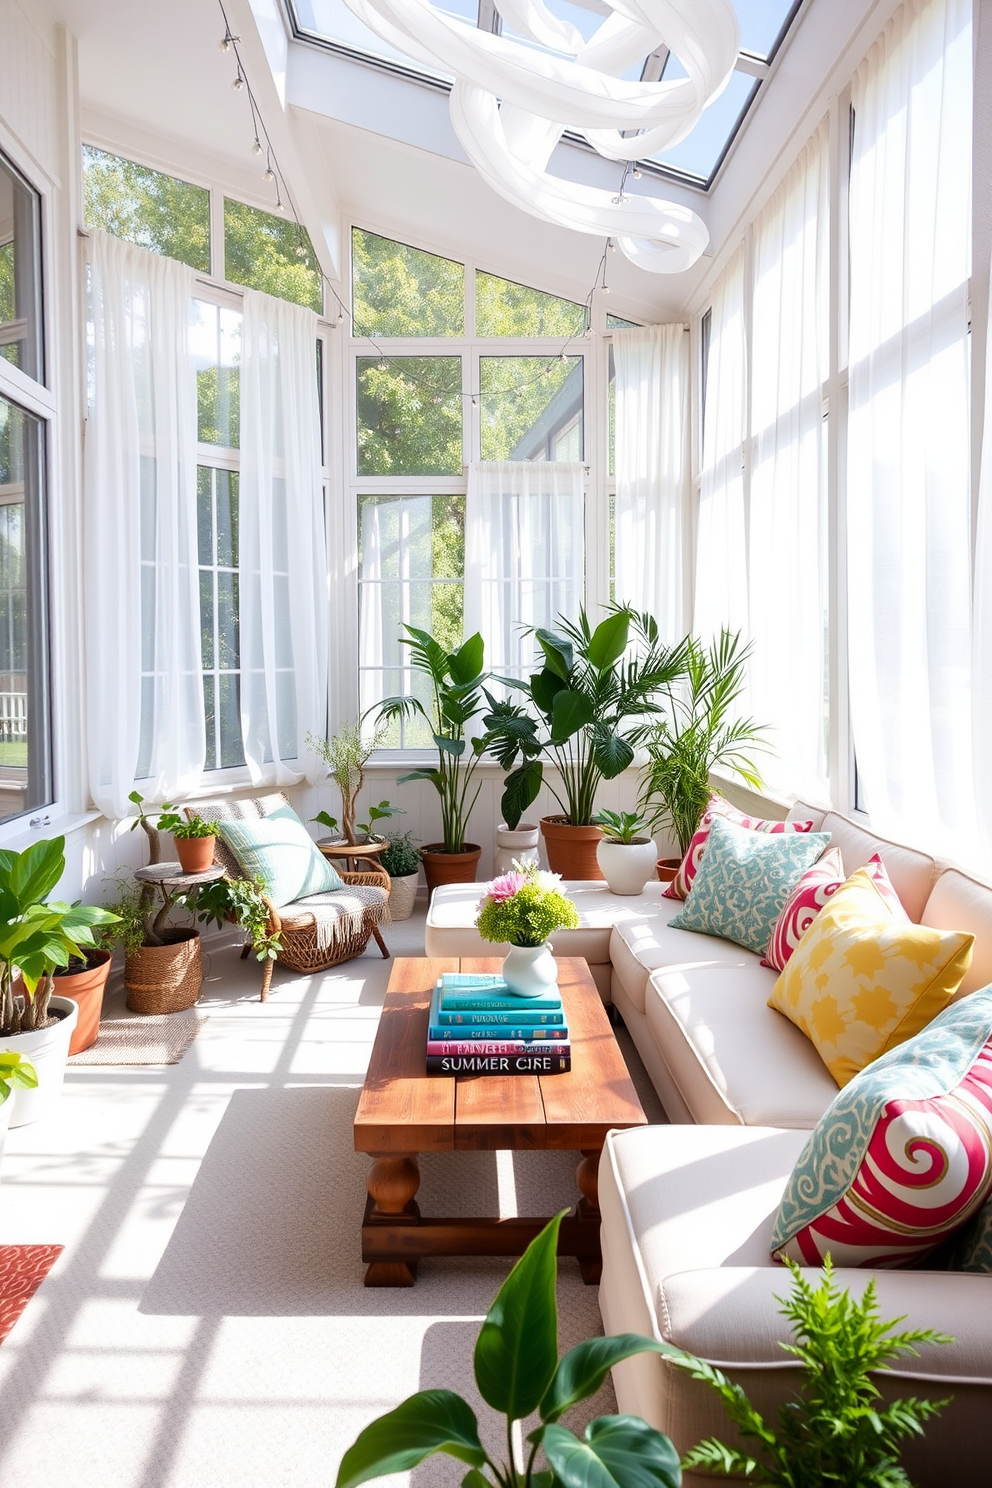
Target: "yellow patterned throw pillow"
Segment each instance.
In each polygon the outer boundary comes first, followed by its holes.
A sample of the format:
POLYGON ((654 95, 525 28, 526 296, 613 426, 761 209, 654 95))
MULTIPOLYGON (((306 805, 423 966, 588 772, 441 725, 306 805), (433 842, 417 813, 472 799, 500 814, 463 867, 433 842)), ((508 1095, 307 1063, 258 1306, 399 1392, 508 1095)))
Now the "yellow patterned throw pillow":
POLYGON ((808 1036, 840 1087, 885 1051, 918 1034, 950 1001, 970 964, 974 935, 933 929, 898 918, 865 869, 858 869, 834 895, 803 936, 772 991, 768 1005, 783 1013, 808 1036))

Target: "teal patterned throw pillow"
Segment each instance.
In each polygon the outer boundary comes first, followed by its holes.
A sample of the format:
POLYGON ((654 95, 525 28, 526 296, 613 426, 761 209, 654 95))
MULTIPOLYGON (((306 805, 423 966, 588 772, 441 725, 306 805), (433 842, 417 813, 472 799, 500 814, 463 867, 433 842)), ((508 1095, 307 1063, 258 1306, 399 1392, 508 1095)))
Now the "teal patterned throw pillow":
POLYGON ((829 844, 829 833, 768 834, 750 831, 716 816, 712 823, 707 844, 682 911, 670 922, 671 926, 721 937, 761 954, 766 951, 776 923, 788 897, 806 870, 817 860, 829 844))
POLYGON ((992 1274, 992 1200, 989 1200, 973 1219, 966 1223, 958 1233, 947 1261, 947 1270, 992 1274))
POLYGON ((318 893, 344 888, 343 881, 315 846, 304 825, 291 809, 260 818, 223 820, 218 823, 221 835, 233 853, 246 877, 262 879, 266 893, 277 908, 318 893))

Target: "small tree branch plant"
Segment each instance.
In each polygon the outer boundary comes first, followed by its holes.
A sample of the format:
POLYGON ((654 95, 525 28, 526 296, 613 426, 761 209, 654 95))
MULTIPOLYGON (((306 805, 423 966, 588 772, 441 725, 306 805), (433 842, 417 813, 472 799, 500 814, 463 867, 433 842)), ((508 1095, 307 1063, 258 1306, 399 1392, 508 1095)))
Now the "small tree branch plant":
POLYGON ((370 733, 363 733, 361 720, 345 723, 331 739, 322 739, 311 732, 306 735, 306 746, 324 761, 340 792, 342 813, 340 827, 337 819, 323 810, 311 819, 334 832, 340 831, 345 843, 357 846, 361 840, 356 833, 361 833, 365 842, 371 839, 375 822, 400 813, 385 800, 369 810, 369 823, 356 822, 358 797, 364 785, 366 765, 386 736, 388 726, 385 720, 370 733))
POLYGON ((73 955, 83 955, 97 944, 93 931, 114 922, 114 912, 93 906, 48 899, 65 871, 64 836, 37 842, 24 852, 0 851, 0 1038, 44 1027, 48 1020, 54 968, 66 966, 73 955), (19 972, 21 981, 20 996, 14 994, 14 979, 19 972))
POLYGON ((709 782, 710 772, 722 765, 736 774, 750 787, 760 789, 762 782, 753 759, 754 751, 767 749, 763 728, 751 718, 735 718, 733 708, 744 691, 751 646, 741 644, 740 635, 725 629, 707 647, 692 636, 685 641, 685 675, 662 687, 663 715, 639 729, 634 742, 646 747, 649 757, 641 777, 640 809, 647 815, 652 836, 660 827, 670 827, 678 840, 680 855, 684 856, 713 792, 709 782))
POLYGON ((406 635, 399 640, 410 648, 412 668, 427 680, 431 695, 429 705, 414 695, 395 696, 384 700, 372 708, 383 725, 397 719, 425 719, 438 752, 437 767, 414 770, 400 777, 398 783, 425 780, 433 785, 440 797, 443 849, 449 853, 460 853, 464 847, 467 824, 481 789, 481 784, 473 789, 474 775, 487 744, 484 736, 466 737, 467 730, 482 706, 484 643, 479 632, 465 641, 457 651, 448 653, 429 633, 405 624, 406 635))
POLYGON ((879 1388, 872 1377, 890 1371, 893 1361, 906 1354, 917 1355, 919 1344, 942 1344, 951 1341, 945 1334, 919 1329, 891 1332, 902 1319, 880 1320, 874 1281, 869 1282, 860 1301, 838 1285, 829 1256, 816 1283, 797 1265, 791 1261, 792 1291, 787 1299, 776 1298, 794 1331, 795 1342, 779 1345, 802 1364, 806 1377, 798 1395, 780 1408, 776 1426, 766 1422, 741 1389, 714 1366, 687 1355, 672 1354, 673 1362, 718 1392, 727 1415, 753 1453, 711 1438, 698 1444, 683 1458, 683 1466, 715 1474, 737 1476, 769 1488, 910 1488, 910 1481, 899 1461, 902 1442, 922 1434, 924 1425, 949 1402, 907 1397, 882 1406, 879 1388))
POLYGON ((483 1443, 474 1411, 460 1395, 442 1389, 419 1392, 365 1428, 341 1460, 336 1488, 352 1488, 377 1477, 412 1469, 428 1457, 442 1452, 470 1466, 461 1488, 610 1488, 636 1483, 639 1488, 679 1488, 681 1476, 677 1454, 669 1439, 637 1417, 625 1415, 602 1416, 590 1422, 580 1439, 560 1421, 574 1405, 596 1394, 614 1364, 644 1351, 668 1352, 668 1347, 636 1334, 590 1339, 559 1358, 556 1285, 558 1232, 563 1215, 559 1213, 533 1241, 503 1284, 480 1330, 474 1354, 475 1381, 486 1404, 504 1417, 499 1434, 506 1445, 506 1461, 498 1463, 483 1443), (515 1460, 513 1426, 537 1411, 541 1423, 528 1434, 525 1463, 515 1460), (537 1467, 541 1451, 548 1467, 537 1467))

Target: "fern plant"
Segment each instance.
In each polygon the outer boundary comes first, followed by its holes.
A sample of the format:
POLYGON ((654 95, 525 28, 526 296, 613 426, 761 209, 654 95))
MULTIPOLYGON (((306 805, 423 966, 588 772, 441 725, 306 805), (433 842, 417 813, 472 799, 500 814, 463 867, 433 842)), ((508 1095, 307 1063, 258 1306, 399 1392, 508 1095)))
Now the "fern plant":
POLYGON ((917 1345, 949 1343, 947 1335, 920 1329, 891 1332, 902 1319, 881 1320, 874 1282, 869 1283, 860 1301, 838 1285, 828 1256, 816 1285, 797 1264, 790 1262, 793 1290, 787 1299, 776 1298, 794 1331, 795 1342, 779 1345, 802 1364, 806 1376, 798 1395, 779 1408, 777 1426, 766 1422, 739 1385, 732 1383, 718 1368, 688 1355, 670 1354, 672 1362, 718 1391, 726 1413, 750 1448, 745 1451, 711 1438, 700 1443, 684 1457, 682 1467, 738 1477, 765 1488, 910 1488, 910 1481, 899 1461, 902 1442, 922 1434, 924 1425, 949 1402, 906 1397, 884 1406, 872 1374, 884 1374, 901 1355, 918 1353, 917 1345))

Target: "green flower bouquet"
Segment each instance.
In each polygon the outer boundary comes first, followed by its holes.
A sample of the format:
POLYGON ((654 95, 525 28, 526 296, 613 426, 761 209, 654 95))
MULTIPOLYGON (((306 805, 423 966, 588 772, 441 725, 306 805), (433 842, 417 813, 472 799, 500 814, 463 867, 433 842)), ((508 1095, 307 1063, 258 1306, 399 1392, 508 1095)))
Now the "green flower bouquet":
POLYGON ((506 942, 519 947, 537 947, 542 945, 552 933, 561 928, 576 928, 580 922, 575 905, 561 890, 561 879, 559 875, 539 869, 536 865, 515 863, 513 871, 492 881, 479 903, 476 925, 482 938, 492 942, 506 942))

